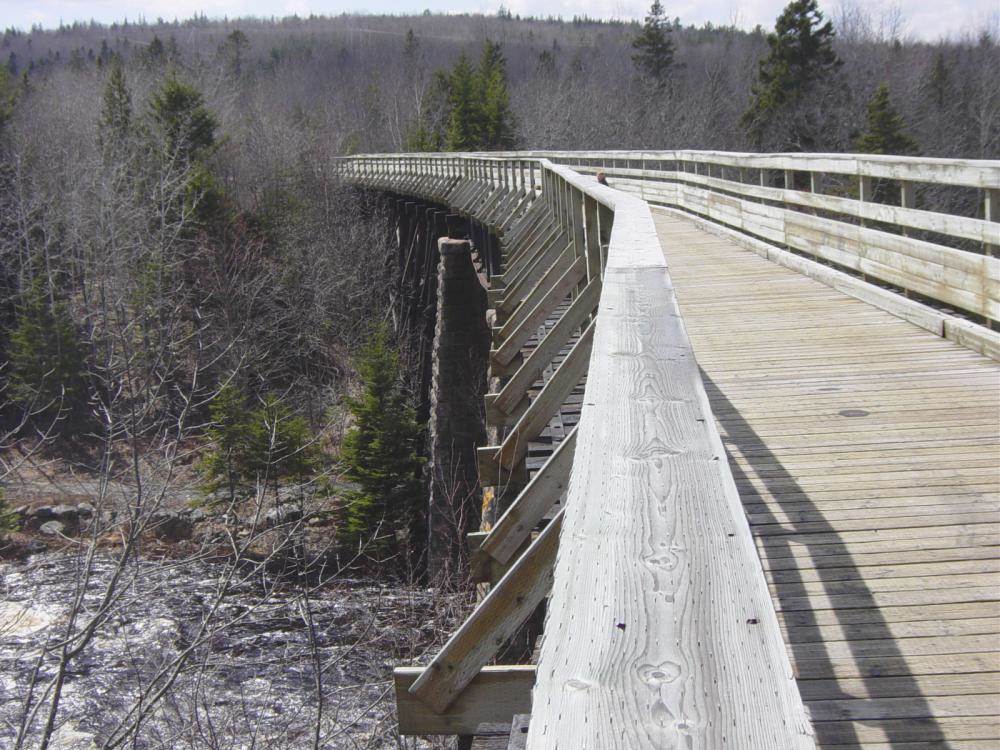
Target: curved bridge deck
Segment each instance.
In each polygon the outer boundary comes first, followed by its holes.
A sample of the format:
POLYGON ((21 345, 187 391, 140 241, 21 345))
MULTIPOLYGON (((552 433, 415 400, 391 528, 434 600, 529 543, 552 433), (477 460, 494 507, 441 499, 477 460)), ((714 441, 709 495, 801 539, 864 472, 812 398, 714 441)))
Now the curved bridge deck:
POLYGON ((760 256, 673 213, 654 212, 654 219, 677 297, 761 559, 800 690, 823 748, 996 748, 1000 742, 1000 636, 1000 578, 996 544, 1000 543, 1000 371, 993 361, 760 256))
POLYGON ((352 184, 440 202, 490 230, 500 251, 488 272, 492 334, 485 410, 490 444, 475 447, 484 510, 482 531, 469 536, 475 574, 489 591, 428 664, 397 668, 395 685, 401 733, 472 736, 510 732, 510 746, 538 750, 695 750, 980 749, 1000 747, 1000 292, 1000 162, 831 154, 739 154, 681 151, 372 155, 344 158, 338 168, 352 184), (533 640, 542 606, 546 618, 536 664, 495 663, 511 639, 533 640), (604 170, 611 188, 593 179, 604 170))

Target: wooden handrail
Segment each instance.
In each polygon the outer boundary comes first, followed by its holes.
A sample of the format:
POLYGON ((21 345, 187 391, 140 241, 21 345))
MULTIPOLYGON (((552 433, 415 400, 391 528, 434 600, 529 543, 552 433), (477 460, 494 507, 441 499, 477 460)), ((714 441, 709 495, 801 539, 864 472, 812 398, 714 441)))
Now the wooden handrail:
MULTIPOLYGON (((510 468, 572 386, 586 373, 583 413, 575 435, 566 505, 408 690, 436 713, 444 713, 546 590, 545 569, 559 539, 545 638, 538 667, 527 748, 624 747, 641 749, 676 744, 717 747, 736 737, 748 747, 809 748, 814 744, 763 575, 677 306, 648 203, 545 158, 520 155, 355 156, 340 163, 347 177, 365 185, 399 189, 459 204, 474 216, 496 219, 496 200, 507 200, 510 185, 497 174, 520 174, 519 165, 531 159, 544 187, 517 204, 526 215, 539 199, 557 224, 563 222, 580 267, 572 286, 552 284, 556 272, 538 277, 557 294, 577 293, 584 282, 599 298, 596 313, 557 375, 510 432, 496 458, 510 468)), ((553 456, 552 473, 527 487, 517 513, 535 519, 552 503, 540 494, 562 486, 557 469, 573 445, 553 456)), ((513 513, 490 539, 490 549, 506 558, 530 531, 513 513)), ((510 310, 537 303, 533 292, 525 288, 510 310)))

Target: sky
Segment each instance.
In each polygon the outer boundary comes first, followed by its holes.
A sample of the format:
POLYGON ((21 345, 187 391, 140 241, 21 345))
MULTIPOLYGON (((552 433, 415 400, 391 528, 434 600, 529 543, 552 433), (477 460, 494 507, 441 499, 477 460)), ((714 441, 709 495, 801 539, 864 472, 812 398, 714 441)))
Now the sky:
MULTIPOLYGON (((515 14, 571 17, 576 14, 600 18, 641 19, 652 0, 458 0, 0 0, 0 28, 14 27, 26 30, 36 23, 50 29, 66 22, 95 20, 105 23, 143 18, 151 22, 160 17, 168 21, 203 14, 211 18, 246 16, 334 15, 346 12, 386 13, 421 13, 426 7, 436 12, 474 12, 492 14, 502 5, 515 14)), ((995 31, 1000 18, 1000 0, 821 0, 820 6, 828 16, 836 16, 838 7, 845 2, 859 4, 879 17, 894 9, 901 10, 906 35, 933 40, 989 27, 995 31)), ((669 17, 678 16, 683 23, 700 25, 706 22, 752 28, 758 24, 769 29, 787 0, 662 0, 669 17)))

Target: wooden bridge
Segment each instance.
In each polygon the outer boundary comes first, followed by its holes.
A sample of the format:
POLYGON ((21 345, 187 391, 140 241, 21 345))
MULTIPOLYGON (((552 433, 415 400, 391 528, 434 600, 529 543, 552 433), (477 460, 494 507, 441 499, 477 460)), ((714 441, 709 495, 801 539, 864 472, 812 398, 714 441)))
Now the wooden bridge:
POLYGON ((501 274, 486 266, 493 330, 487 412, 494 444, 479 448, 479 471, 488 506, 483 533, 473 536, 478 568, 492 585, 476 609, 428 666, 396 669, 397 705, 403 734, 453 734, 489 747, 595 749, 1000 748, 1000 335, 1000 163, 914 158, 685 152, 574 152, 359 156, 338 161, 343 178, 361 186, 430 201, 473 218, 499 242, 501 274), (494 664, 501 648, 542 605, 546 610, 540 647, 526 664, 494 664), (611 187, 593 179, 600 169, 611 187))

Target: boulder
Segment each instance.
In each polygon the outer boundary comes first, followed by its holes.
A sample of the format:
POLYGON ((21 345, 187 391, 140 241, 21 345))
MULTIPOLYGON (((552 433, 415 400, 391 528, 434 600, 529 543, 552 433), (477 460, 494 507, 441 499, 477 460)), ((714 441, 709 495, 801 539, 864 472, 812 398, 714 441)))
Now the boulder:
POLYGON ((28 511, 28 517, 34 522, 39 524, 56 519, 55 511, 55 506, 38 506, 28 511))
POLYGON ((159 538, 171 541, 178 541, 190 539, 193 529, 193 524, 191 520, 177 511, 165 510, 159 510, 152 514, 149 529, 159 538))
POLYGON ((65 534, 65 526, 62 522, 55 520, 50 520, 41 524, 39 528, 40 533, 50 536, 59 536, 65 534))
POLYGON ((53 518, 64 523, 71 524, 77 522, 79 518, 78 506, 74 506, 66 504, 60 504, 52 508, 53 518))
POLYGON ((274 507, 265 514, 265 527, 270 528, 288 523, 291 523, 302 519, 302 510, 297 504, 287 503, 274 507))

